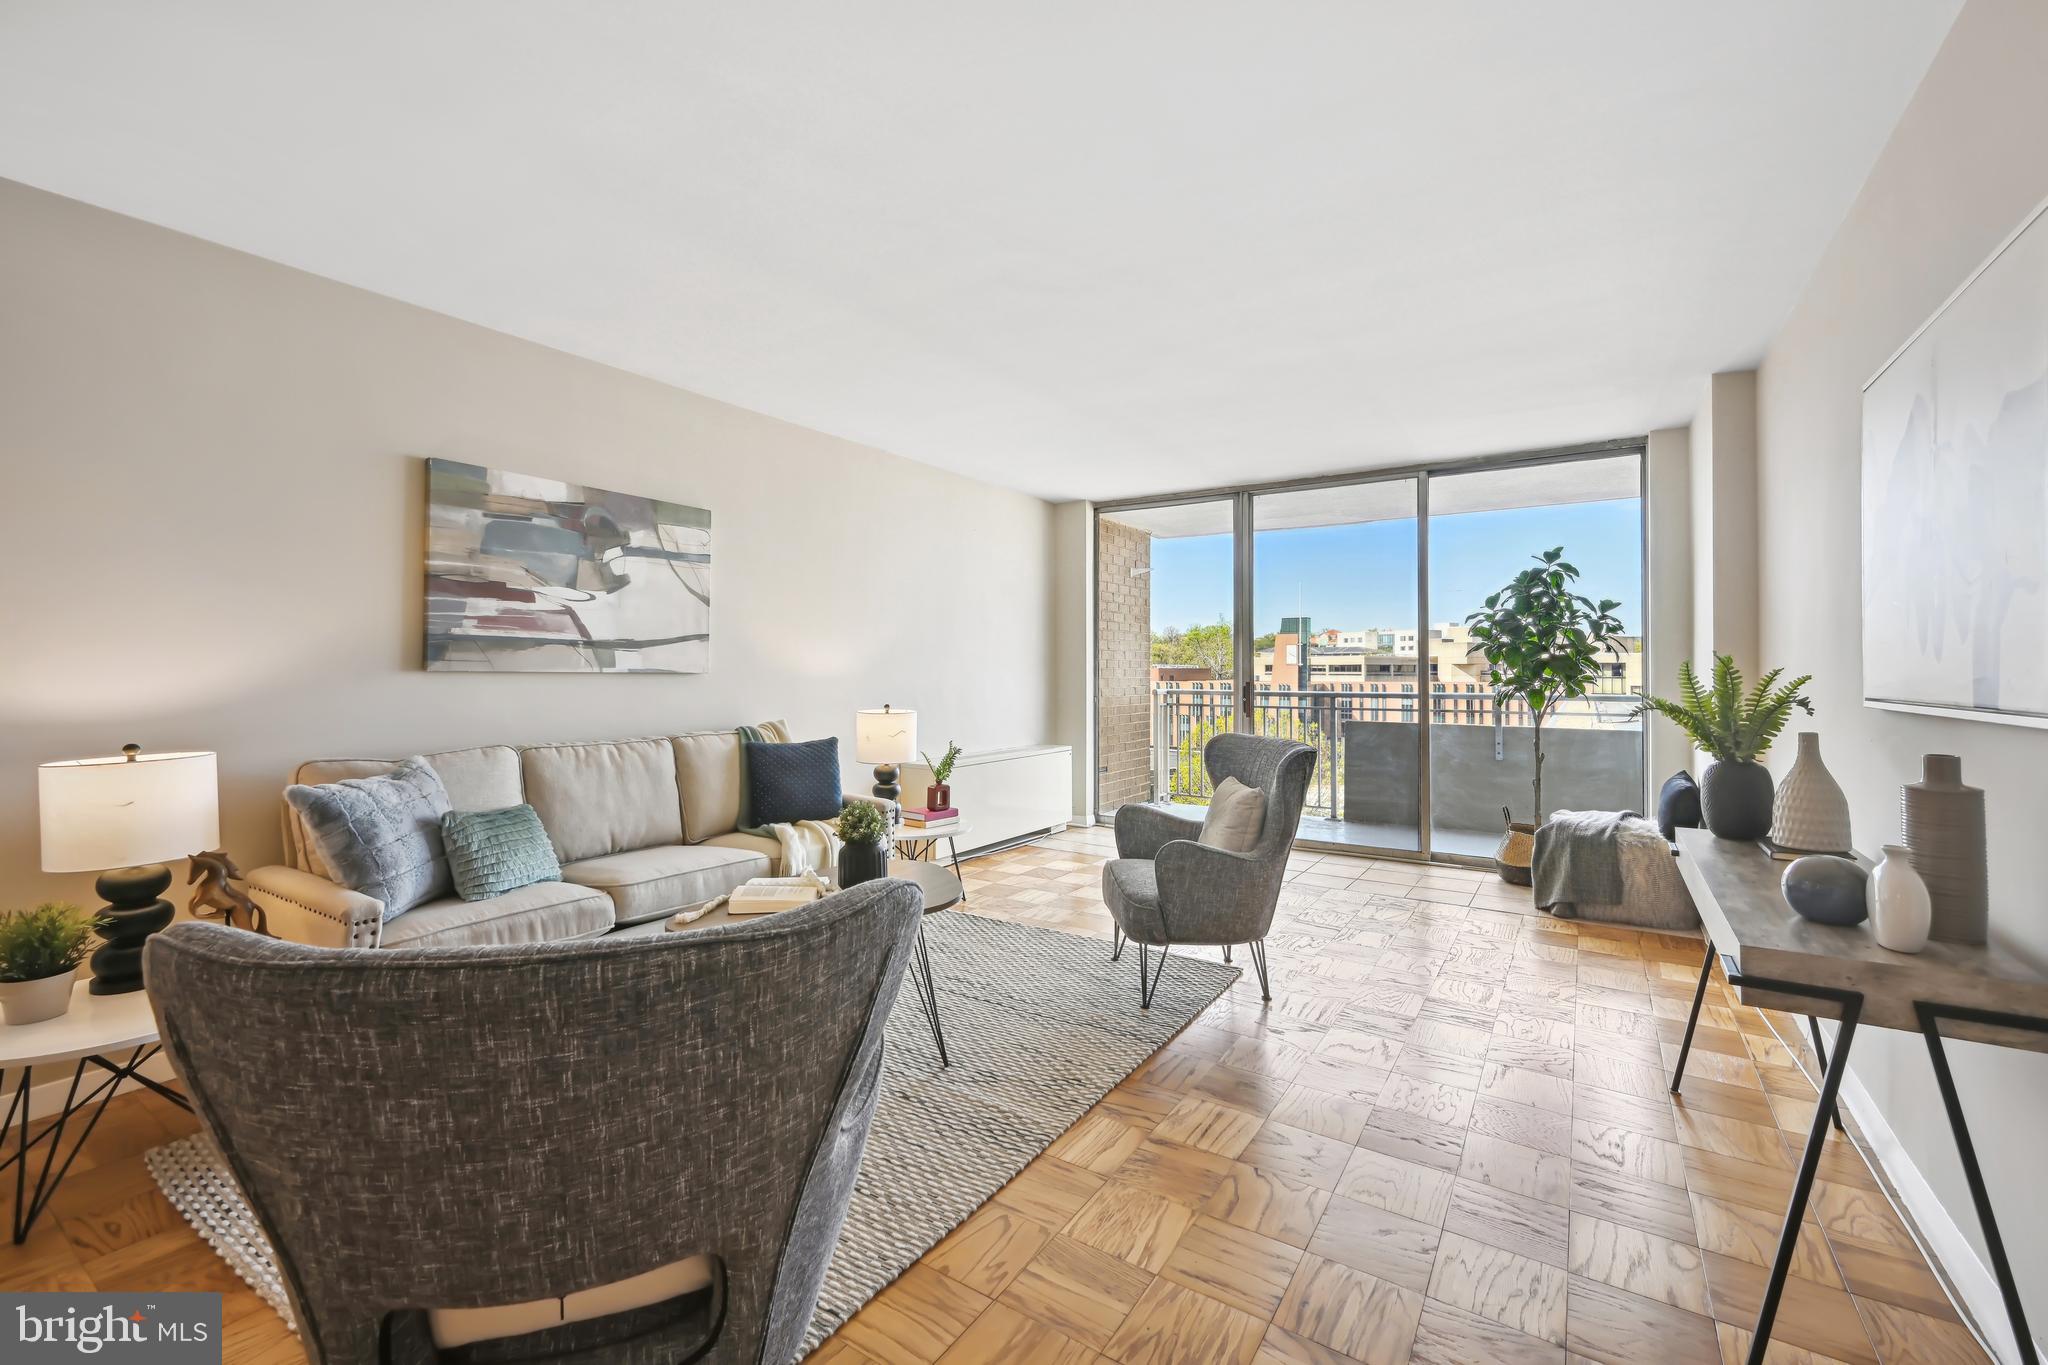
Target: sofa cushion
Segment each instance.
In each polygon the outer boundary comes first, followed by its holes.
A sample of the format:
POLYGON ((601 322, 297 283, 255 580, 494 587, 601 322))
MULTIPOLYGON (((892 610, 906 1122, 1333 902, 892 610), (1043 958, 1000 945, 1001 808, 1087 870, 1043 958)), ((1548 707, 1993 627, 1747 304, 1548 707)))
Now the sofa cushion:
POLYGON ((1103 885, 1105 901, 1147 911, 1156 910, 1159 901, 1155 863, 1149 859, 1113 859, 1103 865, 1104 878, 1103 885))
POLYGON ((561 882, 543 882, 522 887, 487 900, 468 902, 452 898, 430 902, 384 924, 381 943, 385 948, 548 942, 596 937, 613 927, 613 904, 602 892, 561 882))
POLYGON ((523 804, 488 812, 448 811, 442 818, 442 832, 456 894, 465 901, 484 900, 532 883, 561 880, 560 866, 547 835, 531 805, 523 804))
MULTIPOLYGON (((500 809, 523 801, 518 750, 510 746, 493 745, 428 753, 423 756, 444 785, 450 809, 467 811, 500 809)), ((399 764, 395 759, 324 759, 301 763, 290 779, 292 783, 314 785, 388 774, 399 764)), ((284 840, 289 864, 303 871, 325 876, 331 871, 322 864, 296 811, 284 802, 284 840)))
POLYGON ((286 789, 284 798, 304 823, 310 847, 335 884, 382 902, 382 916, 388 920, 450 890, 451 881, 440 824, 450 805, 442 782, 422 758, 404 760, 387 774, 313 785, 295 784, 286 789))
POLYGON ((714 836, 704 842, 703 846, 724 848, 759 854, 768 860, 768 870, 765 875, 774 876, 785 875, 782 863, 782 847, 779 841, 770 837, 735 831, 714 836))
POLYGON ((521 751, 521 764, 527 802, 535 808, 563 864, 637 849, 679 843, 683 834, 674 750, 667 738, 537 746, 521 751))
MULTIPOLYGON (((726 730, 672 736, 686 841, 698 843, 739 829, 744 787, 740 736, 737 730, 726 730)), ((770 720, 756 727, 779 743, 789 739, 785 722, 770 720)))
POLYGON ((805 820, 828 820, 836 818, 844 800, 841 788, 837 737, 797 743, 750 743, 745 746, 745 764, 752 823, 755 827, 805 820))
POLYGON ((604 891, 613 901, 615 921, 623 926, 651 919, 721 896, 752 877, 769 875, 769 860, 757 852, 716 846, 675 844, 624 852, 572 862, 563 866, 563 880, 604 891))

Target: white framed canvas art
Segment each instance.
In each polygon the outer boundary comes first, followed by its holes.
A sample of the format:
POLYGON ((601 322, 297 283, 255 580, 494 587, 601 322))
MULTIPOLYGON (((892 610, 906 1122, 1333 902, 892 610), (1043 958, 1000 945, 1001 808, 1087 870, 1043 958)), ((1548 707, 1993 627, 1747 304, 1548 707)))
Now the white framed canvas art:
POLYGON ((1862 538, 1863 695, 1868 706, 2048 728, 2048 203, 2042 204, 1865 385, 1863 393, 1862 538))
POLYGON ((428 464, 425 667, 433 671, 698 673, 708 671, 710 642, 711 513, 701 507, 432 458, 428 464))

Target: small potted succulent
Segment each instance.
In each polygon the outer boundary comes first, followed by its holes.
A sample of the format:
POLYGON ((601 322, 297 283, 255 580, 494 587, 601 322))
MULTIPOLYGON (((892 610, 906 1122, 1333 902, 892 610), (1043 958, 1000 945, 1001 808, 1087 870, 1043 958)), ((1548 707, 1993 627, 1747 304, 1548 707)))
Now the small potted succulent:
POLYGON ((0 1019, 11 1025, 36 1023, 63 1015, 70 1006, 76 969, 88 954, 96 921, 72 903, 46 902, 31 909, 0 914, 0 1019))
POLYGON ((849 800, 844 805, 838 820, 838 834, 842 844, 838 861, 838 880, 841 890, 887 876, 890 848, 888 814, 878 805, 859 800, 849 800))
POLYGON ((956 742, 949 741, 943 757, 935 763, 931 760, 928 753, 921 754, 932 775, 932 781, 926 792, 926 806, 928 810, 937 811, 949 808, 951 803, 950 776, 962 751, 956 742))

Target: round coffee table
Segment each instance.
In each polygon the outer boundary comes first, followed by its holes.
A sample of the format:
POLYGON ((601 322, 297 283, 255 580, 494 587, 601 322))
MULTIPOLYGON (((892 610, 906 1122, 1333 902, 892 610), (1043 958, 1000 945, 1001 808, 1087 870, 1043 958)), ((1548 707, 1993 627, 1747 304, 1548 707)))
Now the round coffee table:
POLYGON ((0 1026, 0 1088, 12 1072, 18 1073, 14 1097, 0 1126, 0 1139, 8 1126, 18 1127, 18 1136, 5 1144, 16 1149, 0 1161, 0 1174, 13 1167, 15 1195, 11 1232, 14 1245, 24 1242, 124 1080, 139 1084, 190 1111, 187 1097, 139 1071, 162 1049, 156 1022, 145 991, 92 995, 87 980, 75 983, 70 1009, 63 1015, 36 1024, 0 1026), (28 1101, 37 1067, 73 1065, 73 1076, 59 1113, 32 1135, 28 1101), (30 1182, 30 1157, 42 1146, 39 1171, 30 1182))
MULTIPOLYGON (((942 864, 893 857, 888 864, 888 876, 916 884, 923 898, 923 908, 926 915, 949 909, 966 899, 960 878, 942 864)), ((912 983, 929 1023, 942 1067, 950 1064, 939 1013, 930 956, 921 925, 911 966, 912 983)), ((679 928, 683 932, 741 922, 754 916, 734 917, 723 906, 679 928)), ((615 931, 613 937, 644 937, 671 931, 666 918, 615 931)), ((832 879, 836 890, 835 868, 832 879)))
POLYGON ((889 877, 915 882, 924 896, 924 911, 928 914, 953 907, 965 899, 964 887, 958 875, 943 864, 907 858, 890 858, 889 877))
MULTIPOLYGON (((904 858, 892 858, 889 863, 889 875, 893 878, 914 882, 922 893, 926 915, 950 908, 965 899, 961 879, 944 865, 904 858)), ((939 1011, 934 977, 925 935, 920 925, 911 972, 913 983, 927 1017, 942 1068, 950 1064, 939 1011)))

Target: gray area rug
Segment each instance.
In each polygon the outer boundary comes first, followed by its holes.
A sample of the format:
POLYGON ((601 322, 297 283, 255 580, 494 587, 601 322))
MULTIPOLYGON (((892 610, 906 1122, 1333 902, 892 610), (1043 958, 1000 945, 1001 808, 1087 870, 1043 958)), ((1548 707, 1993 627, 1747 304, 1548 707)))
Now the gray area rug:
MULTIPOLYGON (((1240 971, 1214 962, 1176 957, 1166 971, 1150 1012, 1138 1009, 1135 952, 1112 964, 1104 942, 962 913, 929 915, 925 923, 951 1064, 942 1071, 923 1011, 908 979, 888 1023, 882 1090, 854 1197, 803 1350, 812 1349, 1047 1147, 1092 1105, 1226 990, 1240 971)), ((269 1247, 209 1140, 202 1133, 149 1151, 144 1159, 167 1197, 233 1269, 289 1322, 289 1310, 269 1247)))

